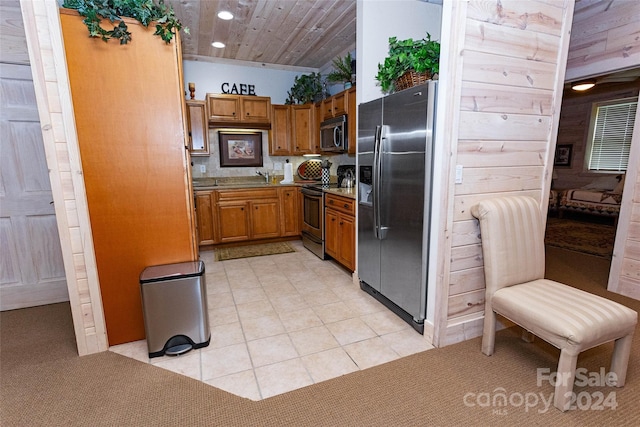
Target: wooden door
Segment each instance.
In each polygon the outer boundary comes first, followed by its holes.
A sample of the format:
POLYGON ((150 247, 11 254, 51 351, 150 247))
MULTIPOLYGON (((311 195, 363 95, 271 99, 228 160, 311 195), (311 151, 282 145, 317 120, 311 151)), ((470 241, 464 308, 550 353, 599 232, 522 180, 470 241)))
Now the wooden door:
POLYGON ((280 227, 279 204, 278 199, 266 199, 262 200, 256 200, 251 202, 251 239, 257 239, 279 237, 280 235, 280 227))
POLYGON ((237 121, 241 119, 240 114, 240 101, 238 96, 230 95, 207 95, 207 98, 209 110, 209 121, 237 121))
POLYGON ((197 220, 198 242, 199 245, 210 245, 215 242, 213 208, 215 205, 213 199, 213 191, 200 191, 196 193, 196 214, 197 220))
POLYGON ((286 105, 272 105, 272 127, 270 131, 271 136, 270 141, 270 155, 283 156, 290 155, 290 133, 291 135, 290 126, 290 106, 286 105))
POLYGON ((230 242, 247 240, 250 238, 249 227, 249 216, 248 211, 249 203, 245 201, 236 201, 234 202, 219 202, 217 211, 218 213, 220 242, 230 242))
POLYGON ((62 256, 40 126, 30 66, 0 63, 0 86, 2 95, 0 99, 0 299, 0 311, 60 302, 69 300, 62 256))
POLYGON ((356 236, 355 229, 355 221, 354 217, 340 214, 339 219, 339 238, 340 246, 338 250, 339 254, 339 260, 344 266, 353 271, 355 268, 355 240, 356 236))
POLYGON ((300 234, 299 206, 298 199, 298 189, 293 187, 285 188, 280 189, 281 217, 282 236, 295 236, 300 234))
POLYGON ((148 266, 197 260, 197 247, 187 144, 185 109, 179 39, 167 44, 154 34, 154 28, 146 28, 134 20, 126 19, 133 41, 125 46, 88 37, 86 28, 77 12, 61 9, 60 16, 79 147, 82 164, 98 274, 109 342, 112 345, 144 339, 145 332, 139 280, 140 273, 148 266))
POLYGON ((312 104, 298 105, 292 106, 291 113, 291 140, 292 150, 294 155, 301 155, 313 153, 315 145, 315 106, 312 104))
POLYGON ((192 156, 209 156, 210 154, 208 132, 208 123, 206 109, 206 103, 203 101, 198 101, 190 100, 186 102, 187 109, 189 144, 189 148, 192 156))
POLYGON ((325 252, 335 259, 339 259, 339 221, 338 214, 335 210, 327 209, 325 212, 325 252))
POLYGON ((241 121, 252 123, 270 123, 271 103, 269 97, 241 96, 241 100, 242 108, 241 106, 242 116, 241 121))

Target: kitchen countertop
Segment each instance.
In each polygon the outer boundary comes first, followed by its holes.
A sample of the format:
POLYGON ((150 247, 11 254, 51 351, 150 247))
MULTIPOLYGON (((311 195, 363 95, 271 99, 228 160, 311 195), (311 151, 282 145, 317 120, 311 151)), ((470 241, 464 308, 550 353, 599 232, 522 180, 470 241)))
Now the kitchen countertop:
POLYGON ((326 193, 335 194, 341 196, 349 198, 356 199, 356 194, 357 194, 355 186, 350 188, 330 188, 324 189, 322 190, 326 193))
MULTIPOLYGON (((266 183, 264 178, 260 176, 254 177, 233 177, 211 178, 193 178, 193 187, 194 191, 220 190, 229 189, 254 188, 264 188, 290 186, 301 186, 310 182, 308 181, 296 181, 286 184, 279 184, 283 177, 278 177, 275 183, 266 183)), ((356 199, 356 187, 348 188, 332 188, 323 189, 324 192, 338 195, 349 198, 356 199)))

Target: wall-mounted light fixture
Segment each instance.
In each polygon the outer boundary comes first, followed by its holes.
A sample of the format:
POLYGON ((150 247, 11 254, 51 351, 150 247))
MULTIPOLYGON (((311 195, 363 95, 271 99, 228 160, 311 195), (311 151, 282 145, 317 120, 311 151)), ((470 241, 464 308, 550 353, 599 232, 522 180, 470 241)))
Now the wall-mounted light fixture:
POLYGON ((221 42, 217 41, 212 43, 212 46, 218 48, 224 48, 225 46, 225 44, 221 42))
POLYGON ((571 88, 576 91, 585 91, 590 89, 594 87, 596 83, 597 82, 593 79, 586 79, 588 80, 583 80, 574 82, 571 84, 571 88))

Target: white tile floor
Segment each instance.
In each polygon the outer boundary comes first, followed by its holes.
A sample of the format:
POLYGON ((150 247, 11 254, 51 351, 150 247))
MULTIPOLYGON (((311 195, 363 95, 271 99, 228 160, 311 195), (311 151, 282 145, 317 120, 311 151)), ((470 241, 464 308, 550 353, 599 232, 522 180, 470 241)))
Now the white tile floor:
POLYGON ((390 361, 432 348, 427 340, 376 300, 364 292, 353 282, 351 274, 332 261, 322 261, 303 247, 301 241, 294 241, 295 253, 214 262, 213 251, 200 252, 205 268, 211 338, 210 345, 176 357, 166 356, 149 359, 145 340, 110 347, 111 351, 191 377, 234 394, 254 400, 259 400, 390 361))

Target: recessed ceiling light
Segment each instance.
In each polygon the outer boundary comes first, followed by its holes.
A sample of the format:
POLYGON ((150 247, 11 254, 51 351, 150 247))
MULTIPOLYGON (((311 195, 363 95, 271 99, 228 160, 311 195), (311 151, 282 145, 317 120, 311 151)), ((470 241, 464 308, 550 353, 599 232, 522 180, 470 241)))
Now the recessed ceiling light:
POLYGON ((217 41, 212 43, 212 46, 218 48, 224 48, 225 46, 225 44, 221 42, 217 41))
POLYGON ((221 19, 226 20, 230 20, 234 18, 233 14, 227 11, 220 11, 217 16, 221 19))

